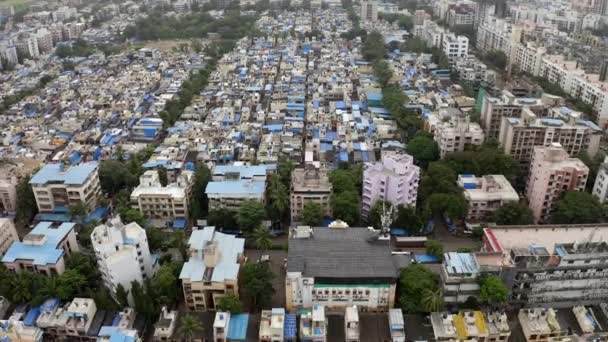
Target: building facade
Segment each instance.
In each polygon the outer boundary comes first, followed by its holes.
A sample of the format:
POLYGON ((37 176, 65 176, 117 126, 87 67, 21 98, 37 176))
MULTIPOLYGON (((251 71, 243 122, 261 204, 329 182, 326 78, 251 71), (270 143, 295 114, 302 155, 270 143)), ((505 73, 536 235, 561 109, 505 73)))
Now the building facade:
POLYGON ((8 250, 13 243, 19 240, 17 232, 14 224, 12 219, 6 218, 0 218, 0 258, 2 258, 8 250))
POLYGON ((292 171, 291 188, 291 200, 290 204, 291 214, 291 222, 296 222, 300 220, 302 212, 306 203, 313 202, 319 204, 323 212, 324 216, 331 216, 331 212, 330 199, 332 191, 332 186, 330 182, 327 170, 316 168, 297 168, 292 171))
POLYGON ((232 210, 237 210, 243 202, 248 200, 265 201, 265 189, 267 176, 274 168, 269 165, 259 165, 255 166, 241 165, 218 165, 213 170, 212 180, 207 185, 205 192, 209 200, 209 207, 215 207, 224 208, 232 210))
POLYGON ((468 49, 469 41, 467 37, 463 36, 458 36, 454 34, 450 33, 451 34, 445 34, 443 37, 442 47, 443 51, 448 58, 448 60, 451 65, 455 64, 458 59, 467 58, 468 56, 468 49))
POLYGON ((101 191, 98 174, 98 162, 87 162, 78 165, 68 166, 61 163, 51 164, 47 164, 31 178, 30 183, 40 212, 51 212, 57 210, 64 210, 70 206, 83 202, 88 209, 94 209, 101 195, 101 191))
POLYGON ((75 223, 64 223, 57 225, 50 222, 40 222, 30 233, 25 236, 21 242, 15 241, 6 252, 2 259, 2 262, 8 270, 13 272, 28 271, 48 276, 57 276, 63 273, 65 269, 65 258, 78 251, 79 249, 74 229, 75 223))
POLYGON ((598 170, 592 193, 601 203, 605 203, 608 198, 608 157, 605 157, 604 162, 600 166, 598 170))
POLYGON ((361 213, 362 217, 367 218, 370 211, 376 201, 387 201, 394 205, 415 206, 416 202, 420 171, 419 167, 414 164, 413 156, 397 151, 382 151, 382 162, 368 163, 364 164, 363 179, 363 188, 361 213))
POLYGON ((468 204, 468 211, 466 217, 467 222, 478 222, 490 219, 495 210, 509 203, 517 203, 519 200, 519 196, 508 180, 502 175, 488 175, 480 177, 476 177, 472 175, 459 175, 458 180, 458 184, 463 190, 464 197, 468 204))
POLYGON ((187 219, 189 216, 189 199, 194 181, 193 176, 193 172, 188 170, 182 171, 175 182, 163 186, 160 181, 158 171, 154 170, 148 170, 140 178, 140 184, 134 189, 130 195, 132 206, 140 211, 146 219, 150 219, 153 225, 163 227, 168 225, 177 219, 187 219))
POLYGON ((576 158, 570 158, 568 154, 559 144, 554 143, 547 147, 535 146, 533 154, 526 189, 526 195, 535 220, 537 223, 544 223, 549 222, 553 208, 554 201, 558 200, 563 192, 570 191, 584 191, 589 171, 589 168, 580 160, 576 158))
POLYGON ((440 155, 442 158, 451 153, 464 151, 466 147, 479 146, 484 143, 485 135, 479 124, 470 121, 469 115, 461 112, 456 109, 444 109, 439 111, 439 118, 434 129, 434 139, 438 144, 440 155))
POLYGON ((378 19, 378 6, 376 2, 374 1, 362 1, 361 4, 361 19, 364 21, 377 21, 378 19))
MULTIPOLYGON (((142 284, 146 279, 150 279, 158 269, 157 259, 150 252, 146 235, 146 231, 135 222, 124 225, 119 216, 108 220, 105 224, 95 227, 91 235, 91 240, 97 263, 104 284, 115 297, 117 288, 120 284, 126 291, 130 291, 132 282, 136 281, 142 284)), ((130 301, 133 297, 129 296, 130 301)))

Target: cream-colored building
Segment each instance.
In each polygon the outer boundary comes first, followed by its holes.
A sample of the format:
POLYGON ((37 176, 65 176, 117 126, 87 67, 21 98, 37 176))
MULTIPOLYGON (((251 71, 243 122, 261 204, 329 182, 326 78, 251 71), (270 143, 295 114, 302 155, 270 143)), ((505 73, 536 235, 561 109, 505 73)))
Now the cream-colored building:
POLYGON ((311 202, 319 204, 325 216, 331 216, 330 198, 332 190, 332 186, 329 179, 327 170, 316 168, 298 168, 293 170, 291 182, 291 222, 295 222, 299 221, 305 204, 311 202))
POLYGON ((593 156, 599 151, 600 139, 603 134, 602 130, 590 121, 580 119, 580 112, 570 112, 567 121, 556 118, 539 118, 528 108, 523 108, 520 118, 503 117, 499 137, 499 141, 505 153, 521 163, 526 169, 532 157, 534 146, 547 146, 553 143, 559 143, 569 155, 577 155, 585 151, 589 156, 593 156))
POLYGON ((234 294, 238 296, 238 275, 241 264, 244 260, 244 239, 238 238, 232 235, 217 232, 214 227, 206 227, 202 229, 193 231, 188 242, 190 254, 190 258, 184 265, 180 274, 187 309, 191 311, 204 311, 215 310, 220 299, 227 294, 234 294))
POLYGON ((479 146, 483 144, 485 135, 479 124, 470 121, 468 114, 463 113, 456 109, 448 109, 441 110, 438 116, 438 121, 434 129, 434 139, 439 146, 440 154, 442 158, 451 153, 464 151, 466 146, 479 146))
POLYGON ((184 171, 178 176, 175 182, 162 186, 157 170, 148 170, 140 178, 140 184, 132 192, 130 197, 133 208, 137 209, 142 213, 145 218, 150 220, 154 226, 165 227, 176 219, 187 219, 189 214, 189 198, 194 180, 192 171, 184 171))
POLYGON ((567 152, 562 148, 560 144, 554 143, 547 147, 539 146, 534 147, 530 170, 527 183, 526 195, 536 223, 545 223, 549 222, 553 208, 554 201, 558 200, 563 192, 570 191, 584 191, 589 171, 588 167, 580 160, 576 158, 570 158, 567 152))
POLYGON ((63 209, 81 202, 85 204, 88 209, 94 209, 101 195, 101 191, 98 174, 98 163, 93 161, 71 166, 60 163, 47 164, 31 178, 30 183, 40 212, 51 212, 59 209, 63 209))
POLYGON ((0 218, 0 258, 2 258, 13 242, 18 241, 18 235, 14 224, 12 220, 8 218, 0 218))
POLYGON ((478 222, 488 219, 494 211, 506 204, 519 201, 519 196, 508 180, 502 175, 488 175, 480 177, 476 177, 472 175, 459 175, 458 180, 458 185, 462 188, 464 196, 468 203, 469 210, 465 219, 469 222, 478 222))
POLYGON ((2 258, 2 262, 9 271, 28 271, 41 274, 48 276, 56 276, 62 274, 65 269, 65 258, 79 250, 73 223, 63 223, 57 226, 51 222, 40 222, 30 233, 25 236, 21 242, 17 241, 13 243, 2 258))

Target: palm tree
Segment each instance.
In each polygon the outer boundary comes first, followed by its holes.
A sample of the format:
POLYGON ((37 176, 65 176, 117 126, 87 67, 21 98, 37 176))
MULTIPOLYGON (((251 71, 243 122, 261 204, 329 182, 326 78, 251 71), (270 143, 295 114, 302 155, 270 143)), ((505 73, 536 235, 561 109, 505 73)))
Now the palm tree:
POLYGON ((32 293, 31 289, 32 281, 32 277, 30 273, 24 272, 20 272, 15 275, 11 280, 11 301, 15 303, 19 303, 28 302, 32 299, 32 293))
POLYGON ((421 300, 421 304, 422 308, 425 312, 436 312, 442 310, 444 305, 443 294, 440 288, 435 289, 425 289, 422 294, 421 300))
POLYGON ((275 175, 271 177, 269 187, 269 195, 271 204, 271 208, 276 212, 276 216, 279 221, 284 217, 285 213, 289 206, 289 195, 288 191, 285 186, 281 181, 279 177, 275 175))
POLYGON ((203 328, 199 320, 198 320, 193 316, 187 315, 182 317, 180 321, 180 326, 178 331, 179 335, 187 341, 192 341, 193 337, 203 331, 203 328))
POLYGON ((261 225, 254 229, 251 235, 252 238, 256 247, 257 248, 263 250, 267 250, 271 248, 272 244, 270 231, 264 226, 261 225))

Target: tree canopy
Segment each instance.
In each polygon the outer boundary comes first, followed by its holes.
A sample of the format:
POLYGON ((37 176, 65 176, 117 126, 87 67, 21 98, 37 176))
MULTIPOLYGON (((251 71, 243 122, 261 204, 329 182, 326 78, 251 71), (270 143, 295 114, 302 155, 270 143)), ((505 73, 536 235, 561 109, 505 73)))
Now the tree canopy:
POLYGON ((250 232, 259 226, 266 217, 266 212, 264 206, 261 202, 254 200, 249 200, 242 203, 237 214, 237 222, 240 227, 243 231, 250 232))
POLYGON ((275 291, 272 285, 272 282, 275 276, 267 263, 262 262, 260 263, 248 263, 243 266, 241 274, 241 279, 244 291, 248 295, 252 302, 252 304, 255 308, 266 307, 270 304, 271 298, 275 291))
POLYGON ((500 225, 526 225, 534 223, 534 218, 532 212, 529 207, 523 205, 516 202, 510 202, 497 209, 493 214, 491 220, 493 222, 500 225))
POLYGON ((492 275, 488 275, 480 278, 480 297, 481 301, 491 304, 498 304, 506 302, 508 298, 509 292, 506 286, 498 276, 492 275))
POLYGON ((426 169, 429 163, 439 160, 439 149, 438 145, 430 134, 420 132, 415 134, 413 138, 408 142, 407 147, 407 152, 412 155, 416 164, 425 169, 426 169))
POLYGON ((305 203, 302 211, 301 218, 302 223, 309 226, 315 227, 321 225, 323 217, 323 211, 320 204, 316 202, 310 201, 305 203))
POLYGON ((400 280, 400 304, 405 313, 418 313, 425 312, 425 308, 422 304, 422 294, 427 290, 436 291, 438 287, 437 278, 433 272, 425 266, 421 264, 412 264, 401 271, 400 280))
POLYGON ((555 210, 552 214, 551 219, 552 222, 558 224, 571 224, 594 223, 598 223, 604 221, 606 212, 602 205, 596 197, 586 192, 576 191, 569 191, 564 194, 562 198, 557 201, 554 206, 555 210))

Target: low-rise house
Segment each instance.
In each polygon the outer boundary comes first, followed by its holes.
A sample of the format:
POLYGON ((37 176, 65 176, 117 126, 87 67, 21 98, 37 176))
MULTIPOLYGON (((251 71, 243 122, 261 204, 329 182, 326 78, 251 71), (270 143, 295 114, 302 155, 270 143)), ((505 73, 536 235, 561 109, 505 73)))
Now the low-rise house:
POLYGON ((306 309, 300 310, 300 328, 299 332, 300 340, 306 341, 325 342, 327 335, 327 328, 328 322, 325 313, 325 307, 321 305, 315 305, 310 309, 306 309))
POLYGON ((190 257, 183 267, 180 274, 187 308, 192 311, 201 311, 214 310, 222 297, 227 294, 234 294, 238 296, 238 275, 240 266, 243 261, 244 239, 216 231, 215 227, 207 227, 203 229, 193 231, 188 242, 190 257))
POLYGON ((360 342, 360 333, 359 328, 360 330, 359 319, 359 315, 356 305, 351 307, 347 307, 344 318, 345 326, 345 332, 346 342, 360 342))
POLYGON ((254 200, 264 202, 265 196, 266 179, 269 172, 275 168, 268 165, 259 165, 255 166, 239 165, 218 165, 213 170, 212 180, 207 185, 205 192, 209 200, 209 206, 216 208, 224 208, 237 210, 242 202, 249 200, 254 200))
POLYGON ((64 223, 57 225, 50 222, 40 222, 30 233, 25 236, 21 242, 14 242, 3 257, 2 262, 7 269, 14 272, 23 271, 29 271, 49 276, 56 276, 62 274, 65 269, 65 258, 79 250, 73 223, 64 223))

